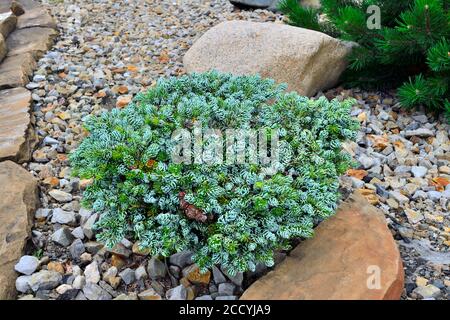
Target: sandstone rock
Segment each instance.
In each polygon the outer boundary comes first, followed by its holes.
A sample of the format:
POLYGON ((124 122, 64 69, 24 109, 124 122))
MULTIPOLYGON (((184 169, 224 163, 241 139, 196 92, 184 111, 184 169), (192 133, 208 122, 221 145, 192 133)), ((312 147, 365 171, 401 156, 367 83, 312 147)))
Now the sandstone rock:
POLYGON ((313 300, 322 299, 326 300, 331 299, 341 300, 354 299, 358 300, 399 299, 403 290, 404 275, 402 261, 396 244, 386 224, 383 213, 372 207, 360 194, 356 193, 341 205, 336 215, 322 223, 316 229, 314 238, 304 241, 279 265, 272 271, 252 284, 244 293, 241 299, 245 300, 256 299, 304 299, 313 300))
POLYGON ((406 216, 408 220, 411 224, 416 224, 423 220, 424 218, 423 214, 420 213, 420 212, 407 208, 405 208, 404 211, 406 216))
POLYGON ((210 282, 211 272, 209 271, 204 272, 206 273, 201 273, 199 268, 196 264, 192 264, 194 265, 189 266, 184 269, 183 270, 183 276, 187 278, 191 283, 201 285, 206 285, 210 282))
POLYGON ((15 26, 16 26, 17 20, 16 16, 10 12, 5 12, 7 13, 0 13, 0 34, 6 39, 10 33, 14 30, 15 26))
POLYGON ((149 289, 144 291, 138 294, 139 299, 142 300, 160 300, 162 299, 160 295, 152 288, 149 289))
POLYGON ((51 261, 53 262, 48 263, 47 268, 47 270, 52 271, 59 272, 57 273, 64 274, 65 272, 64 265, 62 263, 55 261, 51 261))
POLYGON ((117 98, 116 107, 119 108, 123 108, 127 106, 132 100, 132 96, 130 95, 125 95, 117 98))
POLYGON ((126 260, 120 256, 115 254, 112 254, 111 259, 111 265, 117 267, 117 269, 121 269, 126 263, 126 260))
POLYGON ((56 37, 57 33, 54 29, 50 28, 36 27, 31 27, 33 28, 18 29, 12 32, 9 36, 6 41, 8 49, 8 56, 12 56, 25 53, 31 53, 35 59, 40 58, 51 46, 54 38, 56 37))
POLYGON ((113 254, 119 256, 123 258, 127 258, 130 257, 131 253, 132 253, 131 250, 126 247, 121 243, 117 243, 112 249, 108 250, 109 251, 113 254))
POLYGON ((18 17, 17 22, 17 28, 20 29, 34 27, 44 27, 56 29, 56 23, 55 21, 46 8, 42 7, 38 7, 27 11, 22 15, 18 17))
POLYGON ((187 72, 203 72, 213 69, 223 72, 230 72, 237 75, 250 74, 259 74, 263 77, 272 78, 281 83, 287 83, 290 91, 294 90, 303 95, 312 96, 318 91, 334 86, 338 81, 340 75, 346 67, 346 57, 351 51, 351 45, 337 40, 319 32, 276 23, 258 23, 246 21, 229 21, 220 24, 207 31, 191 48, 184 57, 184 62, 187 72))
POLYGON ((30 160, 30 154, 35 142, 34 134, 30 126, 30 116, 29 112, 31 96, 30 92, 23 88, 14 88, 0 91, 0 160, 13 160, 20 163, 30 160))
POLYGON ((14 9, 19 7, 22 8, 22 11, 28 10, 36 7, 41 6, 40 2, 35 0, 1 0, 0 3, 0 13, 9 12, 12 10, 16 11, 19 15, 21 11, 17 11, 14 9))
POLYGON ((142 256, 146 256, 150 254, 151 250, 148 248, 141 248, 140 246, 140 242, 138 241, 133 244, 132 249, 133 254, 134 254, 142 256))
POLYGON ((30 232, 34 213, 37 208, 39 200, 38 195, 37 182, 30 173, 18 165, 10 161, 5 161, 0 163, 0 195, 0 295, 0 299, 12 299, 16 296, 15 287, 15 282, 17 275, 14 270, 14 266, 22 255, 23 249, 30 232))
POLYGON ((7 47, 6 42, 4 36, 0 34, 0 62, 4 59, 7 53, 7 47))
POLYGON ((29 77, 32 75, 33 71, 36 67, 36 63, 31 54, 29 53, 22 54, 8 57, 0 64, 0 89, 11 88, 15 87, 24 86, 29 83, 29 77))
POLYGON ((24 14, 25 12, 25 10, 22 4, 16 1, 13 1, 11 4, 10 8, 13 14, 17 16, 20 16, 24 14))

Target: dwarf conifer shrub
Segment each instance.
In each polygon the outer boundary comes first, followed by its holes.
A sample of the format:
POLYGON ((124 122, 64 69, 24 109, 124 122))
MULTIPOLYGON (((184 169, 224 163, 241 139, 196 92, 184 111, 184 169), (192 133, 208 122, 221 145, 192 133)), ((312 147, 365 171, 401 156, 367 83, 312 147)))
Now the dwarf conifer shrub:
POLYGON ((422 105, 433 111, 443 111, 450 120, 450 0, 321 0, 321 8, 309 8, 300 6, 298 0, 282 0, 279 4, 282 11, 287 15, 289 23, 295 26, 316 30, 344 40, 348 40, 358 43, 349 58, 349 66, 342 79, 349 85, 355 85, 371 88, 399 87, 398 94, 401 104, 408 108, 422 105))
MULTIPOLYGON (((239 271, 254 270, 257 263, 261 262, 269 266, 273 265, 273 250, 288 247, 290 238, 312 237, 315 223, 334 214, 338 199, 338 177, 346 171, 350 163, 350 156, 341 151, 341 141, 356 138, 357 123, 348 114, 353 101, 328 101, 324 97, 314 101, 293 93, 284 93, 284 87, 275 84, 273 80, 252 76, 237 76, 210 72, 177 78, 161 79, 154 88, 137 95, 131 104, 123 109, 116 109, 88 119, 84 125, 89 133, 70 158, 74 174, 83 178, 93 178, 93 183, 83 192, 84 203, 100 214, 98 239, 111 247, 125 237, 132 237, 155 255, 167 256, 188 249, 195 253, 193 258, 202 270, 217 264, 232 274, 239 271), (226 163, 227 155, 222 162, 180 162, 172 160, 180 141, 174 133, 178 128, 190 133, 200 126, 203 134, 209 127, 224 133, 228 129, 254 129, 264 133, 257 139, 270 141, 270 148, 277 146, 279 156, 269 164, 246 161, 226 163), (279 136, 278 142, 271 142, 275 135, 279 136)), ((230 144, 219 139, 225 155, 227 145, 237 150, 238 140, 230 144)), ((209 140, 205 139, 198 145, 206 149, 209 140)))

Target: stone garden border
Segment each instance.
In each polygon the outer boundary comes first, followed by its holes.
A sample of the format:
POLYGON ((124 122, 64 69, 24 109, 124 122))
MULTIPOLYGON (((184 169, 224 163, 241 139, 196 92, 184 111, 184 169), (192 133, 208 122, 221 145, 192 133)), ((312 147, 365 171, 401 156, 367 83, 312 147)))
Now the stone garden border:
POLYGON ((383 212, 369 204, 362 194, 355 192, 340 206, 336 215, 320 224, 315 230, 315 236, 303 242, 292 251, 289 256, 272 271, 255 282, 241 295, 241 300, 358 300, 399 300, 402 294, 404 285, 404 273, 402 260, 399 251, 390 231, 387 226, 383 212))
POLYGON ((13 268, 21 256, 30 234, 34 213, 38 206, 39 201, 37 180, 28 172, 18 164, 29 161, 36 139, 34 135, 30 113, 32 98, 31 92, 25 88, 36 66, 36 62, 51 46, 57 34, 55 21, 46 7, 32 0, 2 0, 0 4, 0 182, 0 229, 0 299, 14 299, 16 295, 15 282, 17 275, 13 268))

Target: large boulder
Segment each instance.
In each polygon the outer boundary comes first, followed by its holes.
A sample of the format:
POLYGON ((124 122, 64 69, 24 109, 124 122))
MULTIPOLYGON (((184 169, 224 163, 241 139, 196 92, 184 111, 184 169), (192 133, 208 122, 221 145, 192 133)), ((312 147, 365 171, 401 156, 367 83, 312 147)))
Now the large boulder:
POLYGON ((19 163, 30 160, 30 155, 36 141, 34 132, 31 127, 30 122, 30 113, 31 93, 25 88, 20 87, 18 88, 8 89, 0 91, 0 161, 5 160, 13 160, 19 163))
POLYGON ((207 31, 191 48, 184 57, 184 62, 187 72, 203 72, 213 69, 223 72, 230 72, 238 75, 259 74, 263 77, 272 78, 281 83, 288 83, 288 90, 293 90, 303 95, 311 96, 320 91, 336 85, 342 72, 347 66, 347 56, 351 51, 352 45, 338 40, 319 32, 276 23, 260 23, 245 21, 229 21, 220 24, 207 31))
POLYGON ((402 262, 397 246, 386 224, 383 213, 369 204, 361 194, 354 194, 345 202, 341 205, 336 215, 319 225, 313 238, 305 241, 295 248, 285 260, 272 271, 252 284, 242 295, 241 300, 274 300, 279 299, 306 300, 382 300, 400 299, 403 290, 404 280, 404 274, 402 262))
POLYGON ((5 161, 0 163, 0 247, 0 300, 8 299, 12 299, 16 296, 15 281, 17 277, 14 267, 22 255, 25 244, 30 233, 34 213, 38 205, 38 189, 36 179, 22 167, 10 161, 5 161))

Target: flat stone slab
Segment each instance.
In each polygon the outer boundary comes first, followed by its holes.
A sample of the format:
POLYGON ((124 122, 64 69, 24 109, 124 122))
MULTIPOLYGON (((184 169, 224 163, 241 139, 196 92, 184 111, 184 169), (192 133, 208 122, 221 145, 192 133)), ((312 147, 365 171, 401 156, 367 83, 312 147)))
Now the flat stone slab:
POLYGON ((5 161, 0 163, 0 204, 0 300, 9 299, 14 299, 16 295, 15 282, 17 274, 14 270, 14 266, 22 256, 23 250, 30 233, 34 214, 39 202, 37 181, 30 173, 20 166, 10 161, 5 161))
POLYGON ((17 162, 23 162, 29 160, 33 141, 30 130, 30 113, 29 113, 31 98, 31 93, 24 88, 19 87, 0 91, 0 161, 5 160, 13 160, 17 162))
POLYGON ((56 22, 45 7, 37 7, 32 9, 28 10, 22 15, 17 18, 17 28, 20 29, 34 27, 46 27, 56 29, 56 22))
POLYGON ((38 27, 30 27, 32 28, 17 29, 10 34, 6 41, 8 49, 8 56, 12 56, 27 53, 31 53, 35 59, 39 58, 52 46, 53 40, 56 37, 57 33, 54 29, 50 28, 38 27))
POLYGON ((0 13, 0 34, 2 34, 5 39, 6 39, 9 34, 13 31, 16 25, 17 21, 17 17, 10 12, 5 12, 7 13, 0 13))
POLYGON ((36 69, 36 63, 33 57, 29 52, 24 54, 8 57, 0 64, 0 89, 12 88, 17 87, 24 86, 29 83, 29 78, 32 74, 34 69, 36 69))
POLYGON ((311 239, 304 241, 292 251, 286 259, 272 271, 252 284, 242 295, 241 300, 280 300, 284 299, 295 300, 395 300, 400 299, 404 284, 404 274, 402 261, 396 244, 387 226, 383 213, 369 204, 362 195, 355 193, 345 202, 341 205, 336 215, 320 224, 315 230, 315 236, 311 239))

